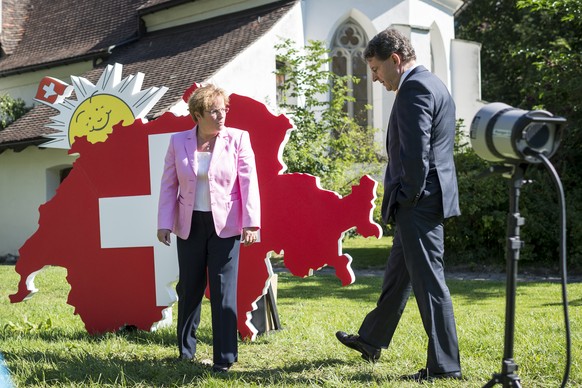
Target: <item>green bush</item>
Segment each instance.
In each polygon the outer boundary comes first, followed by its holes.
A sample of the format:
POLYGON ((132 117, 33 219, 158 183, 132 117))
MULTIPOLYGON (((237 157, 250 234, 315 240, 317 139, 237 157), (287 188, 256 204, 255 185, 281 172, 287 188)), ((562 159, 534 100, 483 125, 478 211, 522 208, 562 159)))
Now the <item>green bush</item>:
POLYGON ((349 87, 350 82, 355 84, 360 81, 357 77, 336 75, 329 68, 331 57, 324 41, 310 41, 302 50, 292 40, 286 39, 275 46, 281 66, 275 73, 284 80, 278 87, 281 99, 278 105, 293 122, 295 129, 291 134, 283 153, 283 158, 289 173, 296 172, 306 173, 320 177, 323 188, 345 195, 351 191, 351 186, 364 174, 374 175, 380 171, 379 156, 380 152, 374 141, 375 128, 360 125, 345 109, 347 103, 355 100, 349 87))
MULTIPOLYGON (((558 191, 548 171, 541 165, 533 165, 527 168, 526 178, 532 182, 524 187, 523 201, 525 210, 526 223, 523 228, 526 244, 524 248, 524 259, 531 257, 536 264, 552 267, 559 265, 560 217, 559 196, 558 191)), ((566 217, 567 221, 566 228, 566 248, 568 268, 577 269, 582 263, 582 210, 579 205, 582 198, 582 188, 578 185, 580 172, 566 167, 570 164, 560 164, 559 169, 560 178, 565 194, 566 217)))
MULTIPOLYGON (((582 106, 582 78, 579 73, 582 62, 582 34, 580 36, 582 3, 576 0, 553 1, 549 0, 530 0, 508 1, 485 0, 466 2, 467 7, 456 15, 456 37, 482 43, 481 57, 483 101, 500 101, 521 109, 543 109, 568 119, 558 153, 551 158, 561 178, 565 191, 567 214, 567 240, 568 268, 582 267, 582 189, 579 184, 582 178, 582 106)), ((546 267, 553 267, 559 263, 559 212, 557 191, 544 167, 540 165, 527 166, 526 179, 533 181, 523 187, 519 211, 526 220, 521 232, 524 245, 521 251, 520 261, 546 267)), ((494 199, 484 194, 474 198, 476 187, 489 191, 488 184, 479 181, 462 183, 461 202, 462 216, 450 222, 450 249, 461 258, 471 257, 471 249, 475 246, 486 252, 490 247, 479 247, 486 239, 479 235, 487 230, 467 231, 475 223, 480 229, 479 220, 488 215, 497 219, 505 226, 505 219, 492 214, 494 199), (484 201, 480 213, 467 211, 468 201, 484 201), (475 238, 465 250, 461 243, 461 233, 473 234, 475 238)), ((471 179, 466 166, 461 164, 472 156, 459 154, 460 180, 471 179)), ((503 180, 498 176, 489 178, 500 184, 503 180)), ((496 210, 507 213, 507 205, 496 210)), ((499 234, 505 241, 505 227, 499 234)), ((499 198, 508 202, 508 193, 499 198)), ((494 260, 500 260, 504 255, 496 255, 494 260)))
MULTIPOLYGON (((492 164, 483 160, 471 149, 465 149, 455 155, 458 179, 461 216, 446 221, 446 236, 447 262, 454 264, 488 264, 501 265, 505 263, 510 191, 510 179, 497 174, 480 177, 492 164)), ((526 222, 520 229, 520 238, 524 243, 520 251, 519 262, 531 266, 555 269, 559 263, 559 246, 560 232, 558 192, 547 170, 540 164, 531 164, 527 166, 524 179, 526 183, 521 187, 518 205, 519 214, 526 222)), ((580 265, 582 230, 582 210, 579 204, 582 199, 582 190, 569 182, 575 174, 569 174, 562 178, 566 193, 568 232, 567 240, 568 268, 576 268, 580 265)))
POLYGON ((15 121, 22 116, 32 108, 26 107, 25 103, 22 99, 18 98, 15 99, 8 95, 0 95, 0 130, 4 129, 15 121))
POLYGON ((461 216, 452 218, 446 221, 445 243, 447 255, 447 262, 455 264, 498 264, 504 260, 506 225, 508 206, 508 190, 505 180, 498 176, 478 177, 489 167, 486 162, 479 158, 472 149, 467 149, 455 155, 457 171, 461 216))

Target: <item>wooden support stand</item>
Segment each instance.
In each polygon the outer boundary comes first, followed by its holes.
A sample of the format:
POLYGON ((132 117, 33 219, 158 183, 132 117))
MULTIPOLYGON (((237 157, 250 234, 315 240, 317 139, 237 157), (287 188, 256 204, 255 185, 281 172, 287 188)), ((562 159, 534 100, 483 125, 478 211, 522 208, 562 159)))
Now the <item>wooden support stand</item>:
POLYGON ((259 335, 264 334, 270 331, 274 331, 282 329, 278 314, 276 302, 278 277, 275 273, 271 279, 267 293, 264 295, 256 302, 258 307, 250 314, 252 315, 251 322, 258 331, 259 335))

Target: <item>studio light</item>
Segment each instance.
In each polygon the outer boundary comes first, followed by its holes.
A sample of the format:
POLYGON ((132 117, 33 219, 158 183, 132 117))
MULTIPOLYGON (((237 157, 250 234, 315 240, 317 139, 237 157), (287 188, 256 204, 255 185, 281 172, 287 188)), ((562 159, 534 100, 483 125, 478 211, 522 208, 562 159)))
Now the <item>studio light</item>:
POLYGON ((563 118, 555 116, 548 112, 543 110, 528 111, 515 108, 503 103, 495 102, 486 105, 477 112, 470 126, 470 139, 472 147, 479 157, 491 162, 520 163, 524 162, 533 163, 540 163, 540 159, 534 154, 542 154, 548 158, 552 156, 558 148, 561 138, 561 125, 567 121, 563 118))
POLYGON ((566 212, 564 191, 558 175, 549 159, 557 151, 561 138, 563 125, 567 122, 565 118, 555 116, 544 110, 527 111, 515 108, 503 103, 495 102, 486 105, 477 112, 470 126, 470 139, 472 148, 479 157, 487 161, 500 163, 489 168, 481 177, 494 173, 499 173, 510 180, 510 191, 506 246, 507 281, 506 286, 506 314, 504 351, 501 372, 495 373, 483 388, 490 388, 499 383, 505 388, 521 388, 520 378, 517 374, 518 367, 513 356, 514 343, 517 267, 520 252, 523 242, 520 237, 520 230, 526 220, 519 214, 519 202, 521 186, 530 181, 524 179, 526 168, 533 163, 543 163, 548 170, 558 190, 560 213, 560 260, 562 272, 562 285, 563 301, 566 329, 566 347, 567 361, 562 384, 563 388, 568 380, 571 361, 571 350, 566 288, 566 212))

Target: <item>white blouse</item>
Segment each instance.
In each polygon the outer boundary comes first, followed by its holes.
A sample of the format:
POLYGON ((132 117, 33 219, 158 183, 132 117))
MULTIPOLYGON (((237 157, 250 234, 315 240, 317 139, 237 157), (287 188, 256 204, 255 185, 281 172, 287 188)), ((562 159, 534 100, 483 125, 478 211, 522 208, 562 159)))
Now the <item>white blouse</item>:
POLYGON ((197 160, 197 180, 194 204, 194 210, 199 211, 204 211, 206 212, 211 211, 210 200, 210 189, 209 185, 208 174, 212 153, 210 152, 197 152, 195 153, 197 160))

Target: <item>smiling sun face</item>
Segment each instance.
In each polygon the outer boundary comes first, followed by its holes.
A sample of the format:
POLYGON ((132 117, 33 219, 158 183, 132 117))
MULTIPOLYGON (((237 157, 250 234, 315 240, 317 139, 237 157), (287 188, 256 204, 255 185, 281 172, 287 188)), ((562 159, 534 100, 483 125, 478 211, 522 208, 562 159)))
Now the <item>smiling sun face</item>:
POLYGON ((41 83, 35 100, 58 110, 59 114, 51 118, 52 122, 46 126, 57 131, 46 136, 53 140, 43 144, 43 147, 70 149, 76 138, 84 137, 92 144, 105 141, 113 131, 113 127, 123 122, 123 126, 129 126, 137 119, 143 119, 169 89, 165 87, 151 87, 145 90, 140 90, 145 74, 139 73, 121 79, 122 65, 117 63, 113 65, 108 65, 95 85, 84 78, 73 76, 71 78, 77 100, 69 99, 73 89, 70 85, 50 77, 45 77, 41 83))
POLYGON ((86 136, 88 142, 92 143, 103 142, 113 130, 113 126, 118 124, 123 121, 126 125, 132 123, 135 119, 132 111, 128 105, 122 100, 116 96, 105 94, 94 95, 83 101, 74 112, 70 121, 69 130, 69 143, 72 144, 76 137, 81 137, 86 136))

